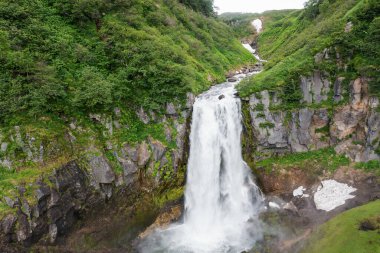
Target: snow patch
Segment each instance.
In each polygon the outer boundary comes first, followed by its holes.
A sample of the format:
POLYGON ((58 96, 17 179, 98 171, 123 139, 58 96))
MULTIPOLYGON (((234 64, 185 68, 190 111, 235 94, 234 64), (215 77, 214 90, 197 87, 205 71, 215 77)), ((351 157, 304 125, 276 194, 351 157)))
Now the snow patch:
POLYGON ((258 34, 259 33, 263 30, 262 29, 263 24, 262 21, 259 19, 254 19, 256 20, 252 21, 252 24, 255 28, 258 34))
POLYGON ((303 196, 303 192, 307 189, 302 186, 301 186, 299 187, 293 191, 293 196, 295 197, 299 196, 303 196))
POLYGON ((346 184, 340 183, 334 180, 326 180, 321 182, 322 185, 318 187, 317 191, 314 195, 314 201, 316 205, 317 209, 323 210, 328 212, 334 209, 339 206, 343 205, 347 199, 350 199, 356 196, 349 193, 355 192, 356 188, 351 187, 346 184))

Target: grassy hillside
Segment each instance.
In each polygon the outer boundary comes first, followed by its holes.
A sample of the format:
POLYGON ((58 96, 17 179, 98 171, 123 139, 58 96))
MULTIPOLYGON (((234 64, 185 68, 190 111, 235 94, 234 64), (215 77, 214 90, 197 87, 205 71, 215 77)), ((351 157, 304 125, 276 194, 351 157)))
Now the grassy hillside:
POLYGON ((276 22, 280 20, 294 11, 295 10, 272 10, 270 11, 266 11, 262 13, 224 13, 219 16, 219 18, 232 27, 234 32, 239 39, 248 37, 252 36, 255 32, 252 23, 253 20, 259 18, 263 20, 268 27, 271 23, 276 22))
MULTIPOLYGON (((23 185, 33 200, 32 183, 68 161, 94 155, 106 157, 116 174, 124 173, 118 159, 125 145, 134 146, 150 138, 159 141, 168 149, 168 154, 177 147, 176 138, 178 124, 185 124, 178 105, 184 105, 187 92, 199 93, 215 82, 224 81, 226 72, 254 61, 252 56, 234 36, 232 29, 216 18, 208 0, 187 1, 183 0, 64 0, 60 1, 46 0, 0 0, 0 212, 0 216, 11 210, 3 200, 3 196, 18 196, 18 186, 23 185), (166 105, 170 102, 175 103, 178 116, 164 118, 166 105), (136 113, 142 106, 151 121, 145 125, 136 113)), ((172 158, 168 157, 168 166, 172 166, 172 158)))
POLYGON ((258 41, 260 54, 265 59, 269 61, 265 66, 265 71, 240 86, 240 91, 243 96, 247 96, 252 93, 266 89, 273 90, 283 90, 283 101, 296 104, 300 101, 296 94, 292 97, 287 97, 286 94, 295 94, 299 81, 299 76, 310 74, 314 68, 324 70, 334 76, 347 76, 349 80, 360 75, 373 79, 370 87, 372 94, 379 94, 380 90, 379 82, 380 50, 379 40, 380 36, 380 6, 377 0, 363 0, 359 1, 353 0, 310 0, 305 10, 292 12, 287 16, 275 22, 266 25, 266 29, 260 36, 258 41), (331 58, 334 58, 337 52, 343 61, 347 64, 347 68, 339 68, 333 60, 328 63, 324 62, 320 65, 314 61, 314 56, 326 48, 331 48, 331 58), (351 31, 345 31, 349 21, 352 25, 351 31))
MULTIPOLYGON (((227 70, 250 61, 252 56, 240 46, 238 41, 232 38, 230 29, 223 23, 194 11, 175 0, 133 0, 129 1, 99 0, 52 1, 48 0, 14 0, 10 1, 0 0, 0 63, 2 67, 0 74, 0 123, 12 124, 17 117, 22 116, 19 122, 23 122, 25 116, 36 118, 46 114, 61 115, 107 110, 116 106, 142 107, 157 110, 168 101, 183 98, 186 92, 191 91, 197 93, 205 89, 214 81, 222 81, 227 70)), ((191 8, 203 12, 202 6, 189 4, 191 8)))
POLYGON ((320 227, 317 231, 313 233, 306 247, 302 252, 307 253, 340 253, 344 252, 367 253, 380 253, 380 247, 379 235, 380 229, 380 202, 379 200, 347 211, 339 215, 320 227), (368 230, 362 228, 365 226, 368 230))

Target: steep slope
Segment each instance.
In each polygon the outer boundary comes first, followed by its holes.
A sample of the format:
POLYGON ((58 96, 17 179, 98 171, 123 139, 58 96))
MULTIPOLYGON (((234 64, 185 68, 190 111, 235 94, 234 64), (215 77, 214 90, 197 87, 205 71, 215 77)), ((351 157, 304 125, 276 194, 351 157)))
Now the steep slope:
POLYGON ((380 49, 377 41, 379 37, 379 5, 377 1, 370 0, 356 1, 323 1, 316 0, 308 2, 308 7, 302 11, 296 11, 276 22, 266 24, 265 30, 258 40, 260 55, 269 61, 265 67, 266 71, 241 86, 241 92, 245 95, 265 89, 285 88, 293 83, 298 82, 299 74, 310 74, 313 70, 318 68, 335 75, 344 75, 350 78, 362 75, 372 79, 371 94, 378 95, 379 89, 379 57, 380 49), (334 58, 337 53, 340 61, 344 62, 344 66, 336 66, 334 59, 325 59, 330 61, 315 60, 314 56, 326 48, 330 48, 330 56, 334 58))
POLYGON ((259 51, 262 57, 268 60, 264 65, 264 71, 241 84, 238 88, 242 97, 249 97, 249 110, 253 134, 257 145, 257 152, 251 156, 262 160, 269 154, 278 154, 304 152, 325 149, 327 154, 331 152, 326 148, 333 147, 337 153, 345 155, 353 162, 367 162, 371 160, 379 160, 379 127, 380 123, 378 110, 379 100, 379 61, 380 47, 377 42, 379 37, 379 22, 380 7, 377 1, 370 0, 354 1, 308 1, 306 9, 292 12, 285 17, 269 24, 264 24, 264 31, 258 38, 259 51))
POLYGON ((184 166, 187 159, 187 142, 189 119, 194 96, 218 81, 224 80, 226 72, 254 62, 252 55, 242 47, 228 26, 214 17, 208 0, 190 1, 164 0, 141 0, 121 1, 117 0, 33 1, 16 0, 10 1, 1 0, 0 5, 0 100, 0 226, 0 244, 16 243, 28 245, 38 241, 48 233, 48 241, 53 243, 72 226, 79 213, 84 214, 89 210, 93 210, 120 191, 125 205, 134 205, 145 194, 150 195, 149 205, 160 206, 167 201, 181 197, 182 191, 184 166))

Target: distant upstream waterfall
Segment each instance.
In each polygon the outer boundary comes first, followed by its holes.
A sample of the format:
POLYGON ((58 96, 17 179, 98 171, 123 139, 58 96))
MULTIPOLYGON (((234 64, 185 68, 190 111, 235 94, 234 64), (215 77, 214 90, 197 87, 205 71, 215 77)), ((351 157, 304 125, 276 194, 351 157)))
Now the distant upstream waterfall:
POLYGON ((171 225, 168 229, 158 230, 151 235, 142 243, 140 248, 141 252, 185 252, 204 253, 219 252, 240 252, 251 249, 257 240, 262 239, 262 231, 258 218, 258 214, 262 206, 263 199, 260 191, 254 182, 249 168, 243 160, 241 149, 241 137, 242 127, 240 99, 233 96, 236 91, 233 83, 225 83, 214 87, 197 98, 193 110, 190 140, 190 155, 188 163, 187 178, 185 197, 185 210, 183 222, 171 225))

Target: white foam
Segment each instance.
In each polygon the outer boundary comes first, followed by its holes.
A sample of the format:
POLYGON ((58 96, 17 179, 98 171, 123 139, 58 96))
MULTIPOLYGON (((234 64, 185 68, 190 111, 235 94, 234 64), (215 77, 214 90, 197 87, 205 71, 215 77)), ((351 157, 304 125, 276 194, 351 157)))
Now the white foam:
POLYGON ((314 201, 316 205, 317 209, 328 211, 334 210, 335 208, 344 204, 347 199, 350 199, 356 196, 349 193, 355 192, 356 188, 351 187, 346 184, 338 182, 334 180, 326 180, 321 182, 321 186, 318 187, 317 191, 314 195, 314 201))

